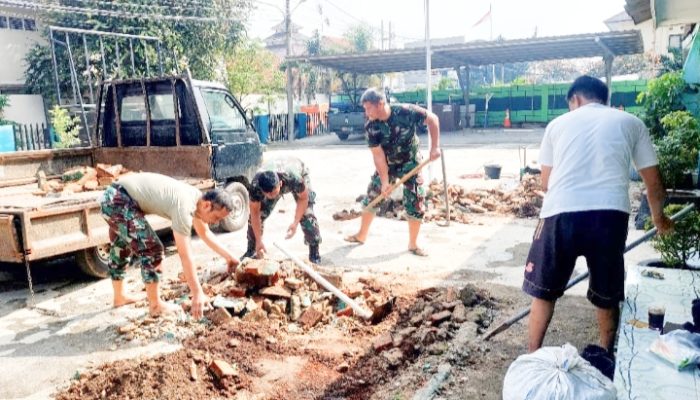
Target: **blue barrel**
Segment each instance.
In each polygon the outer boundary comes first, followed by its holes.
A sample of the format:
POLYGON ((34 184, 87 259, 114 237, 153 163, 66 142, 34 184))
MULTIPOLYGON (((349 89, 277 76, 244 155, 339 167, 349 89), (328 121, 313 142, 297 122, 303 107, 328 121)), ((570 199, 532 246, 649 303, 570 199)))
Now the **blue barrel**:
POLYGON ((307 133, 307 120, 308 116, 304 113, 295 114, 295 123, 296 139, 306 138, 307 133))
POLYGON ((16 150, 15 146, 14 125, 0 125, 0 153, 7 152, 13 152, 16 150))
POLYGON ((269 139, 269 115, 261 115, 259 116, 255 116, 253 122, 261 143, 267 144, 269 139))

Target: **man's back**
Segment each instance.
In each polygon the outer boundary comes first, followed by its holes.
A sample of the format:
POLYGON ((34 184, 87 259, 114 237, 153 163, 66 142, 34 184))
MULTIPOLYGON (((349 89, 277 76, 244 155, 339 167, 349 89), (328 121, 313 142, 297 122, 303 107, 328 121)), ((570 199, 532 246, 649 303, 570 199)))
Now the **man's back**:
POLYGON ((642 121, 630 114, 596 103, 588 103, 554 120, 547 127, 540 151, 540 163, 544 166, 552 166, 552 171, 548 185, 548 190, 540 216, 544 218, 565 212, 593 210, 617 210, 630 213, 628 189, 630 161, 639 169, 658 164, 647 130, 642 121))

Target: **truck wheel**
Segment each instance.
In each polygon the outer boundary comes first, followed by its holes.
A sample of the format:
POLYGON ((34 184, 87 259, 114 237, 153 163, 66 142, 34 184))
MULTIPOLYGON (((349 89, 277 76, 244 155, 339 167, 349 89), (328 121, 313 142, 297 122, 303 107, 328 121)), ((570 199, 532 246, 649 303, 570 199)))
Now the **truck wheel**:
POLYGON ((238 182, 231 182, 224 188, 232 197, 234 205, 234 210, 232 210, 228 217, 221 221, 220 226, 225 232, 232 232, 240 230, 247 225, 249 214, 249 195, 245 186, 238 182))
POLYGON ((108 264, 110 243, 106 243, 99 246, 85 249, 75 253, 75 259, 81 271, 91 277, 103 279, 109 277, 109 269, 108 264))
POLYGON ((349 138, 349 134, 345 133, 338 133, 337 135, 341 141, 345 141, 349 138))

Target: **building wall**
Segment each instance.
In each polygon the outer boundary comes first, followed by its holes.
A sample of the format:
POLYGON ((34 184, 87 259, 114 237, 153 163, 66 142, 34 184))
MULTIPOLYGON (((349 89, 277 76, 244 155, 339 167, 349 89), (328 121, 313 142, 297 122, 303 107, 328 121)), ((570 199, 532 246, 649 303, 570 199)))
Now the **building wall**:
POLYGON ((0 7, 0 53, 2 56, 2 61, 0 64, 0 88, 10 86, 24 85, 24 72, 26 68, 24 58, 29 49, 36 43, 44 41, 40 34, 42 28, 34 12, 27 10, 5 7, 0 7), (12 29, 9 22, 22 20, 22 27, 16 26, 12 29), (33 28, 30 21, 34 21, 33 28), (32 28, 36 30, 28 30, 32 28))
POLYGON ((609 28, 614 31, 633 30, 639 30, 642 36, 643 44, 645 53, 652 53, 658 55, 669 55, 669 39, 671 35, 682 35, 684 25, 661 26, 654 29, 653 24, 651 19, 636 25, 631 19, 627 21, 620 21, 612 23, 608 23, 609 28))
POLYGON ((9 99, 9 106, 4 110, 3 115, 4 119, 21 124, 47 124, 45 110, 43 100, 41 95, 8 95, 9 99))

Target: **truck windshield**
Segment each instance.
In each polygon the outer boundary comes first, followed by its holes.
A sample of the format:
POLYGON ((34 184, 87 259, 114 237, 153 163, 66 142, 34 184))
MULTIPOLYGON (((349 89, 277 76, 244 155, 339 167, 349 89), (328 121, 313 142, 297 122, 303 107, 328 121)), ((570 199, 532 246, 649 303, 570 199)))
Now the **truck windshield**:
POLYGON ((239 132, 244 133, 247 127, 245 118, 236 106, 233 100, 229 94, 223 91, 202 89, 201 92, 207 110, 209 115, 210 122, 210 126, 212 133, 217 132, 239 132))

